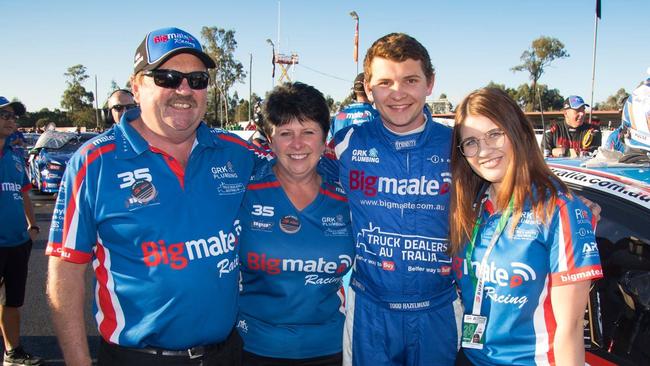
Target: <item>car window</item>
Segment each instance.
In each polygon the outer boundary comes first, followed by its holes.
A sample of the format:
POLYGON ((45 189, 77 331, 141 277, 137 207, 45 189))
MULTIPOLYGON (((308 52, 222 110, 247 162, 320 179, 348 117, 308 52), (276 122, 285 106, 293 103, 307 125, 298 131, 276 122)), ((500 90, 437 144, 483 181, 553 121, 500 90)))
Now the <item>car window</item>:
POLYGON ((51 131, 45 131, 39 138, 36 143, 34 147, 39 148, 58 149, 65 145, 67 142, 75 136, 76 134, 49 130, 51 131))

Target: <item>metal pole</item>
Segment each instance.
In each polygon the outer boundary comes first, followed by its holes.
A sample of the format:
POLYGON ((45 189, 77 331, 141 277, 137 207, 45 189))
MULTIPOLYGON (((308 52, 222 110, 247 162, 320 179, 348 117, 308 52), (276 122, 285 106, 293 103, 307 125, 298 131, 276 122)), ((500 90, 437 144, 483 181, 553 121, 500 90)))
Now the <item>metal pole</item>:
POLYGON ((588 123, 592 123, 592 113, 594 104, 593 103, 594 96, 595 76, 596 54, 597 42, 598 20, 598 13, 596 13, 595 18, 594 35, 592 65, 592 73, 591 96, 590 103, 589 118, 588 123))
POLYGON ((359 73, 358 53, 359 31, 359 17, 356 11, 352 11, 351 10, 350 15, 355 21, 355 27, 354 48, 353 55, 355 63, 356 63, 356 71, 355 78, 359 73))
POLYGON ((97 75, 95 75, 95 102, 96 108, 95 112, 96 120, 96 127, 99 132, 100 129, 100 124, 98 103, 97 82, 97 75))
POLYGON ((276 60, 275 47, 274 43, 269 39, 266 40, 266 41, 272 48, 272 64, 273 68, 272 75, 272 89, 274 86, 275 76, 275 62, 276 60))
MULTIPOLYGON (((357 15, 356 26, 356 48, 357 46, 356 55, 356 73, 358 76, 359 72, 359 68, 358 53, 359 32, 359 25, 360 21, 358 16, 357 15)), ((356 79, 356 74, 355 77, 356 79)))
POLYGON ((281 4, 279 0, 278 1, 278 15, 277 34, 277 42, 276 44, 278 48, 278 55, 281 51, 280 42, 280 37, 281 17, 281 4))
POLYGON ((252 53, 249 53, 250 58, 249 65, 249 96, 248 115, 248 121, 250 122, 252 119, 252 53))
POLYGON ((544 135, 545 131, 545 122, 544 117, 543 106, 541 98, 541 94, 539 91, 539 84, 536 83, 536 92, 538 99, 540 109, 540 113, 542 125, 542 130, 544 135))

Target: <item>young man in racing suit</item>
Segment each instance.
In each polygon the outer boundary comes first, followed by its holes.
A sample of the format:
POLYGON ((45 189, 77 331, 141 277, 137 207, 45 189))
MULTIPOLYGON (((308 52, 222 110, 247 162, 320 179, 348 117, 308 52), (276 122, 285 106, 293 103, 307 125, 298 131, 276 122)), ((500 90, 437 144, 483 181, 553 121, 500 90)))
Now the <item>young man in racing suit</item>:
POLYGON ((424 109, 426 97, 431 94, 434 82, 434 71, 427 51, 417 40, 405 34, 392 33, 380 38, 368 50, 364 63, 366 93, 374 102, 380 117, 363 124, 350 126, 337 133, 330 145, 336 154, 340 179, 348 195, 356 244, 356 260, 349 293, 344 336, 344 365, 453 365, 457 348, 461 309, 450 274, 451 262, 446 253, 447 248, 450 171, 449 166, 451 129, 432 121, 424 109))

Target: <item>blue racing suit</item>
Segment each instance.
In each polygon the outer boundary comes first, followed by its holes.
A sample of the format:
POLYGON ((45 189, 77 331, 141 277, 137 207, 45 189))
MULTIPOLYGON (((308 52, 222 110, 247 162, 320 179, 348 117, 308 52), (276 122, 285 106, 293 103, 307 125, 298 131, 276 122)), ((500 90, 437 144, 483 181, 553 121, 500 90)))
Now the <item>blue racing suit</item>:
POLYGON ((336 134, 331 144, 338 160, 338 171, 341 182, 348 195, 356 247, 356 262, 352 276, 344 339, 344 364, 365 365, 453 365, 458 344, 458 336, 461 311, 451 274, 451 260, 446 254, 447 247, 450 174, 451 129, 434 121, 426 114, 426 122, 421 131, 402 136, 393 133, 384 127, 379 117, 363 124, 350 126, 336 134))

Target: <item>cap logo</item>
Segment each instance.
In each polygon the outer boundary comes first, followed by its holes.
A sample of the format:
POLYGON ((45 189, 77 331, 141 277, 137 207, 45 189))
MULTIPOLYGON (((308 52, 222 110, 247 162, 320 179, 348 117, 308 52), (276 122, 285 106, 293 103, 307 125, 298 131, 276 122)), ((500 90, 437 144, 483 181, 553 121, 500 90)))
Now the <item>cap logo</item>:
POLYGON ((136 53, 134 62, 134 66, 139 64, 139 63, 143 61, 143 57, 139 52, 137 53, 136 53))
POLYGON ((192 47, 196 47, 194 38, 188 35, 180 33, 171 33, 155 36, 153 39, 154 44, 163 43, 168 41, 173 40, 177 43, 183 43, 191 45, 192 47))

